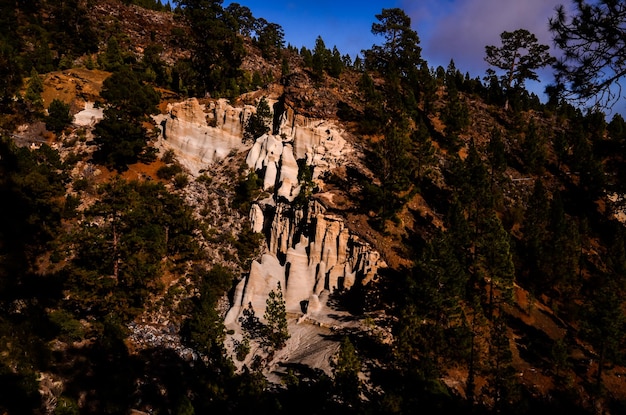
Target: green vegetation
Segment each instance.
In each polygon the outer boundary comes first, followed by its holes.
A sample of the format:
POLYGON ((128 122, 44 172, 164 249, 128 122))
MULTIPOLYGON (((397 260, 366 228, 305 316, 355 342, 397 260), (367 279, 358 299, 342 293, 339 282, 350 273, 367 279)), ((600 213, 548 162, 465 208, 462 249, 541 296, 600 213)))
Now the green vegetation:
POLYGON ((256 112, 250 115, 244 126, 244 131, 242 141, 244 143, 250 141, 254 142, 257 138, 271 131, 272 114, 267 101, 265 97, 262 97, 259 101, 256 108, 256 112))
POLYGON ((68 125, 73 121, 73 117, 70 113, 70 105, 63 102, 62 100, 54 99, 50 104, 48 108, 48 115, 46 118, 46 128, 58 134, 68 125))

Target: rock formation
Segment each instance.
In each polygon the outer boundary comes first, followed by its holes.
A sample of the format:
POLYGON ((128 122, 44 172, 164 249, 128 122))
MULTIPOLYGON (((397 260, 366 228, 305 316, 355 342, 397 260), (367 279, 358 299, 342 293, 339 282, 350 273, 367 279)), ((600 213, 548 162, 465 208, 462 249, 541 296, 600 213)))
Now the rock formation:
MULTIPOLYGON (((374 278, 379 268, 385 266, 378 253, 356 236, 351 234, 345 226, 342 218, 327 212, 320 202, 313 200, 305 207, 294 207, 286 203, 273 204, 266 200, 265 205, 254 208, 253 212, 260 208, 265 214, 274 216, 267 230, 268 252, 258 261, 253 262, 249 276, 240 282, 236 288, 233 307, 229 312, 226 319, 227 324, 235 322, 243 307, 251 303, 257 316, 263 316, 265 309, 265 300, 270 290, 275 289, 279 281, 283 289, 287 311, 294 313, 314 313, 320 310, 321 305, 319 299, 323 292, 332 292, 338 289, 349 289, 357 282, 366 284, 374 278)), ((263 227, 258 221, 266 219, 255 213, 251 218, 253 228, 258 229, 263 227)))
MULTIPOLYGON (((308 119, 287 108, 277 119, 279 124, 271 129, 278 134, 267 134, 257 138, 247 154, 246 162, 249 167, 262 174, 264 190, 274 189, 273 196, 253 204, 249 215, 254 232, 263 232, 267 238, 267 252, 257 261, 253 262, 248 276, 236 286, 232 307, 226 317, 226 324, 235 327, 243 308, 251 303, 257 316, 261 318, 265 311, 265 301, 270 291, 281 285, 288 312, 312 315, 322 310, 329 293, 339 289, 349 289, 356 283, 367 283, 376 276, 378 268, 385 266, 379 254, 347 229, 342 217, 328 212, 322 203, 314 199, 304 207, 291 204, 299 194, 301 185, 298 181, 299 159, 313 168, 313 179, 323 178, 324 174, 340 165, 352 148, 342 136, 343 131, 330 121, 308 119)), ((182 164, 195 174, 208 163, 225 156, 231 151, 245 149, 241 139, 247 118, 254 111, 254 107, 234 108, 221 99, 210 104, 208 108, 192 98, 184 102, 169 105, 167 114, 154 117, 162 127, 162 145, 174 150, 182 164)))
POLYGON ((244 149, 246 145, 242 144, 243 128, 247 119, 254 110, 253 106, 247 106, 240 108, 230 106, 226 100, 212 101, 209 106, 201 105, 195 97, 182 102, 167 105, 167 113, 153 117, 157 124, 161 126, 162 136, 161 144, 167 149, 172 149, 180 161, 192 174, 196 175, 208 164, 220 158, 227 156, 231 151, 244 149))

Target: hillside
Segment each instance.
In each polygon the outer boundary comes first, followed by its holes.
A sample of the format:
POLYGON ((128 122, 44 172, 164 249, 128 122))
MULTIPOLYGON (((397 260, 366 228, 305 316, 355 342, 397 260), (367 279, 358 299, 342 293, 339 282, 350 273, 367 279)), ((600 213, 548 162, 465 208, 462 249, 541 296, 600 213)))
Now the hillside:
MULTIPOLYGON (((282 29, 237 4, 222 9, 221 2, 184 2, 187 7, 171 9, 156 1, 43 1, 29 5, 2 3, 4 31, 0 37, 0 62, 5 62, 0 92, 0 311, 0 414, 289 413, 622 413, 626 408, 626 236, 623 219, 625 120, 553 99, 545 104, 523 88, 507 88, 496 79, 473 79, 454 66, 431 68, 421 57, 410 22, 397 28, 402 47, 382 42, 355 62, 318 41, 314 50, 284 45, 282 29)), ((404 22, 402 9, 385 9, 404 22)))

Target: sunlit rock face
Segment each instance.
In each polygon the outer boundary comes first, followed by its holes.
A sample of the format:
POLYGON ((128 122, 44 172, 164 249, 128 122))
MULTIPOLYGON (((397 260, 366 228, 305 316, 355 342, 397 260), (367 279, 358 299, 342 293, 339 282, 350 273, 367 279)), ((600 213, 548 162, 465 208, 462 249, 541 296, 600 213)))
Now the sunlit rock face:
POLYGON ((268 203, 257 208, 251 217, 253 229, 263 228, 266 233, 268 252, 259 260, 253 263, 249 276, 240 282, 236 289, 233 306, 227 315, 226 324, 235 322, 244 308, 251 303, 257 316, 262 316, 265 311, 265 301, 270 290, 275 290, 279 281, 284 294, 287 311, 294 313, 314 313, 320 309, 320 299, 323 293, 330 293, 339 289, 350 289, 357 281, 366 284, 376 276, 379 268, 385 266, 378 253, 372 249, 369 245, 350 233, 341 217, 328 213, 321 203, 314 200, 304 207, 295 207, 287 203, 268 203), (264 217, 257 213, 259 208, 265 213, 264 217))
POLYGON ((84 109, 74 115, 74 119, 73 123, 78 126, 87 126, 92 127, 104 118, 104 112, 103 108, 95 108, 93 102, 87 102, 84 109))
POLYGON ((200 170, 216 160, 225 157, 233 150, 238 151, 246 147, 242 142, 243 131, 246 119, 255 111, 253 106, 231 107, 225 99, 211 102, 208 107, 200 104, 196 98, 192 98, 183 102, 168 104, 167 113, 153 117, 162 130, 161 144, 167 149, 173 149, 178 159, 192 174, 197 175, 200 170))
POLYGON ((312 167, 314 181, 322 182, 326 172, 340 166, 352 149, 343 136, 343 131, 332 122, 323 120, 313 120, 296 114, 288 108, 282 112, 271 129, 274 134, 266 134, 256 139, 252 146, 242 143, 243 132, 246 121, 255 110, 252 106, 232 107, 223 99, 204 106, 193 98, 183 102, 168 105, 167 113, 154 118, 162 129, 161 145, 176 152, 178 160, 194 174, 198 174, 206 165, 233 152, 249 149, 246 160, 247 166, 261 174, 264 190, 273 190, 272 197, 253 203, 249 216, 253 231, 266 234, 266 249, 261 258, 253 262, 248 276, 240 281, 235 290, 232 307, 226 317, 226 324, 235 326, 244 308, 251 304, 257 317, 263 319, 269 292, 281 287, 288 312, 311 315, 323 311, 328 294, 336 290, 350 289, 356 282, 366 284, 376 276, 379 268, 385 266, 378 253, 348 230, 342 217, 331 213, 315 198, 303 206, 292 203, 300 192, 299 174, 299 161, 312 167))

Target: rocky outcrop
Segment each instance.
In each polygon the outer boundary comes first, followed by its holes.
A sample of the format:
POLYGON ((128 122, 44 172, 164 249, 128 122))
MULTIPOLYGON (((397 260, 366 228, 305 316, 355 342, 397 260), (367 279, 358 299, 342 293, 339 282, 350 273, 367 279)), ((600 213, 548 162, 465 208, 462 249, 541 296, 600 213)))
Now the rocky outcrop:
POLYGON ((224 100, 213 101, 208 106, 200 104, 196 98, 192 98, 180 103, 168 104, 167 113, 158 115, 153 118, 161 128, 161 144, 164 148, 173 150, 179 160, 192 174, 197 175, 206 165, 226 156, 233 150, 238 151, 247 148, 242 142, 243 129, 246 120, 254 110, 253 106, 237 107, 232 107, 224 100))
POLYGON ((281 118, 281 123, 278 135, 263 135, 256 140, 247 157, 246 162, 250 168, 264 172, 264 178, 263 187, 265 191, 271 188, 276 189, 277 196, 291 202, 297 197, 300 191, 300 185, 298 181, 298 165, 297 160, 302 160, 313 169, 313 179, 319 178, 323 173, 339 166, 351 149, 341 135, 341 131, 331 123, 324 121, 318 121, 314 122, 301 116, 296 116, 288 109, 281 118))
MULTIPOLYGON (((239 283, 235 289, 232 307, 226 315, 226 324, 235 327, 243 309, 251 303, 257 316, 262 318, 269 292, 281 284, 288 312, 312 315, 323 311, 328 294, 336 290, 349 289, 356 283, 367 283, 375 277, 379 268, 385 266, 378 253, 348 230, 342 217, 328 212, 322 203, 313 199, 305 207, 291 204, 298 195, 301 187, 298 179, 299 161, 312 167, 313 180, 321 181, 325 173, 341 165, 352 150, 344 138, 342 130, 330 121, 310 119, 296 114, 288 108, 275 118, 277 123, 271 130, 277 134, 267 134, 257 138, 249 150, 246 160, 247 166, 262 174, 264 190, 275 189, 271 197, 253 204, 250 214, 252 230, 266 234, 267 252, 257 261, 253 262, 248 276, 239 283)), ((203 106, 194 98, 184 102, 169 105, 167 113, 154 118, 162 127, 162 142, 165 147, 173 149, 182 163, 193 173, 198 173, 204 166, 234 150, 245 149, 241 139, 246 120, 255 109, 251 106, 236 109, 222 100, 203 106)))
MULTIPOLYGON (((287 108, 277 117, 276 135, 265 135, 257 139, 248 156, 248 165, 258 170, 265 169, 264 184, 265 189, 276 186, 281 189, 281 194, 291 200, 297 195, 297 160, 301 159, 314 168, 313 173, 314 178, 318 177, 322 172, 336 167, 351 149, 342 136, 343 131, 332 122, 321 120, 314 120, 294 113, 293 109, 287 108)), ((181 163, 195 176, 208 164, 227 155, 234 150, 240 151, 248 147, 242 141, 244 127, 248 118, 255 110, 254 106, 233 107, 224 99, 211 102, 203 106, 195 97, 182 102, 169 104, 166 113, 153 117, 162 132, 160 143, 164 148, 173 150, 181 163)))
POLYGON ((264 314, 267 295, 280 284, 283 289, 287 312, 313 314, 321 310, 323 304, 319 301, 323 293, 330 293, 339 289, 349 289, 357 282, 366 284, 375 277, 379 268, 385 266, 378 253, 346 228, 343 219, 339 216, 328 213, 319 202, 314 200, 307 207, 297 208, 285 203, 279 203, 275 206, 270 202, 252 209, 255 213, 251 217, 253 229, 264 229, 267 233, 268 252, 258 261, 253 262, 249 276, 238 284, 234 297, 233 306, 227 315, 226 324, 234 323, 244 307, 251 303, 258 317, 264 314), (264 227, 260 220, 267 224, 266 215, 272 215, 271 223, 264 227), (256 209, 261 209, 265 214, 262 218, 256 209))

